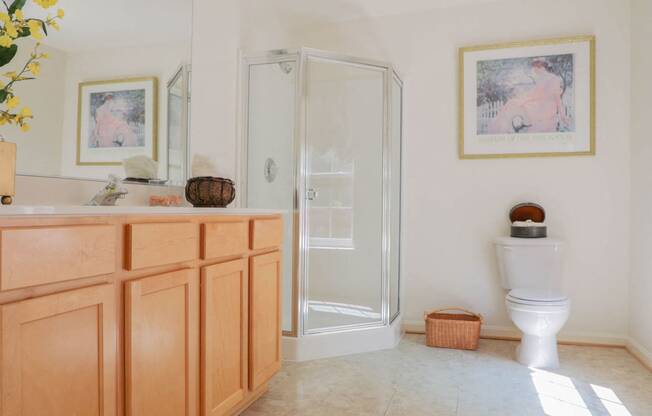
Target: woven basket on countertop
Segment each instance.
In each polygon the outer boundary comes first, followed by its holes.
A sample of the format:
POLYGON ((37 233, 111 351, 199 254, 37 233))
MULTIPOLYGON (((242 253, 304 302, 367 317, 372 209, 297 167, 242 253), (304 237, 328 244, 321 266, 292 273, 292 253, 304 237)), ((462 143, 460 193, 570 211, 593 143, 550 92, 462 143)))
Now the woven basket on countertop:
POLYGON ((426 330, 426 344, 431 347, 451 348, 458 349, 473 350, 477 349, 482 321, 482 316, 462 308, 452 307, 450 308, 444 308, 424 313, 425 326, 426 330), (464 313, 442 313, 446 311, 456 311, 464 313))

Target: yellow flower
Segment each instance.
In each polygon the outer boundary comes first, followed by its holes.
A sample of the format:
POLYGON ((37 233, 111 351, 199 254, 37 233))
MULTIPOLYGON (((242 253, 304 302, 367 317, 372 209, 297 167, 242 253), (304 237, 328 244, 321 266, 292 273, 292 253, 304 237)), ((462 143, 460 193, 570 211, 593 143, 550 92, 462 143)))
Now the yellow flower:
POLYGON ((0 12, 0 21, 6 24, 12 21, 11 17, 6 13, 2 12, 0 12))
POLYGON ((57 4, 58 0, 34 0, 37 4, 46 9, 53 6, 57 4))
POLYGON ((40 74, 40 64, 37 62, 31 62, 28 66, 29 71, 34 75, 37 76, 40 74))
POLYGON ((9 109, 13 109, 17 107, 19 105, 20 101, 19 97, 15 96, 13 96, 7 100, 6 104, 9 109))
POLYGON ((22 10, 21 9, 17 9, 14 14, 17 19, 22 21, 23 19, 24 21, 24 14, 22 10))
POLYGON ((18 37, 18 32, 16 28, 12 22, 10 20, 9 22, 5 22, 5 28, 6 34, 15 39, 16 38, 18 37))
POLYGON ((38 40, 42 39, 43 38, 43 34, 41 32, 42 26, 40 22, 35 20, 29 20, 28 22, 28 26, 30 30, 32 37, 38 40))
POLYGON ((21 118, 26 118, 34 116, 30 108, 29 107, 25 107, 21 110, 20 115, 21 118))
POLYGON ((41 56, 42 58, 47 59, 49 58, 49 54, 47 53, 42 53, 41 56))
POLYGON ((9 48, 13 43, 13 39, 9 36, 5 34, 5 35, 0 36, 0 46, 5 48, 9 48))
POLYGON ((4 125, 6 124, 8 120, 7 120, 6 116, 2 115, 1 117, 0 115, 0 126, 4 125))
POLYGON ((28 132, 30 130, 30 126, 28 124, 24 123, 20 125, 22 126, 20 127, 23 132, 28 132))
POLYGON ((65 15, 65 13, 64 9, 60 9, 62 8, 58 9, 57 13, 57 17, 61 19, 63 19, 65 15))
POLYGON ((52 27, 56 30, 58 31, 60 30, 60 26, 58 24, 55 20, 49 20, 47 23, 48 25, 52 27))
POLYGON ((17 79, 17 73, 15 71, 11 71, 6 73, 5 72, 4 76, 13 80, 17 79))

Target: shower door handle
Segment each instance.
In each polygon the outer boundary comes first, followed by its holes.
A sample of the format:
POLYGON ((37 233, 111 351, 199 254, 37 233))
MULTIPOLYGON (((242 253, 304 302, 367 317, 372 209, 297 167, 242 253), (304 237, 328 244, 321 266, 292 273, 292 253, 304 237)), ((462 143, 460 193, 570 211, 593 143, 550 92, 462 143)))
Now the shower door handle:
POLYGON ((318 194, 316 190, 312 188, 309 188, 306 192, 306 199, 310 201, 312 201, 316 199, 318 194))

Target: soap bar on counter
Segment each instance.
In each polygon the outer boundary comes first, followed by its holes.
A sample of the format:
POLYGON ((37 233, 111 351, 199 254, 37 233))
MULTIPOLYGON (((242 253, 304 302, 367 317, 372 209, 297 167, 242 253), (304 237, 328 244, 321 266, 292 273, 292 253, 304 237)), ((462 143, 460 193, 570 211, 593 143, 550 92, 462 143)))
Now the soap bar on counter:
POLYGON ((149 199, 149 206, 157 206, 178 207, 183 205, 184 200, 182 196, 178 195, 152 195, 149 199))

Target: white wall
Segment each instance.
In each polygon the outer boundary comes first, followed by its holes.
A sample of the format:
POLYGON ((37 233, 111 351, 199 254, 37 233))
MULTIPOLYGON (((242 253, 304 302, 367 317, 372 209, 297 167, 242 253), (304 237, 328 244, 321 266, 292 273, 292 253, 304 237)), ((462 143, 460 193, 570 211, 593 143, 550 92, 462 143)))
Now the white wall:
POLYGON ((192 49, 193 53, 191 135, 190 156, 198 154, 209 157, 215 162, 218 175, 234 178, 237 167, 236 140, 238 124, 237 123, 238 81, 240 34, 240 9, 238 0, 194 0, 192 49))
POLYGON ((258 0, 194 0, 193 4, 192 79, 193 84, 191 126, 191 155, 199 154, 208 157, 215 162, 218 175, 238 180, 240 165, 238 139, 241 126, 239 93, 241 85, 240 66, 241 53, 272 49, 278 45, 284 46, 289 43, 289 39, 283 15, 272 6, 258 0))
POLYGON ((403 306, 404 319, 419 326, 423 310, 444 305, 466 306, 483 314, 490 329, 512 329, 504 306, 504 293, 500 287, 491 240, 508 232, 507 212, 514 203, 533 200, 547 208, 550 233, 568 241, 565 275, 567 291, 574 301, 571 317, 564 331, 567 335, 607 342, 622 342, 628 331, 629 208, 630 186, 629 161, 630 13, 628 3, 621 0, 531 1, 508 0, 494 3, 331 24, 296 33, 294 44, 285 47, 309 46, 393 62, 405 80, 405 138, 407 142, 405 202, 406 207, 405 240, 406 289, 403 306), (597 38, 597 156, 581 157, 461 161, 457 156, 457 47, 476 44, 594 33, 597 38))
POLYGON ((630 335, 635 348, 647 355, 647 359, 652 366, 652 310, 652 260, 652 223, 650 217, 652 210, 652 135, 650 131, 650 116, 652 112, 652 78, 652 57, 649 52, 649 41, 652 37, 652 3, 648 0, 632 0, 632 104, 631 108, 632 134, 632 214, 631 219, 632 241, 632 262, 630 316, 630 335))
POLYGON ((69 54, 65 79, 64 116, 61 161, 62 159, 61 175, 66 176, 105 179, 111 172, 120 177, 125 177, 123 166, 76 166, 78 102, 78 86, 80 82, 154 76, 158 78, 158 109, 159 113, 158 142, 159 176, 166 177, 167 156, 167 83, 177 71, 180 65, 190 62, 190 49, 186 41, 173 45, 157 45, 153 46, 102 50, 69 54))
MULTIPOLYGON (((17 173, 25 173, 47 175, 55 175, 60 174, 61 159, 61 136, 63 120, 63 107, 61 103, 64 92, 64 85, 62 81, 65 77, 66 65, 66 53, 41 44, 38 51, 48 53, 49 59, 41 59, 41 73, 36 80, 23 81, 15 84, 15 92, 21 101, 19 110, 24 107, 31 108, 35 118, 29 121, 30 131, 26 133, 20 131, 18 127, 6 125, 2 127, 2 133, 7 140, 17 143, 17 173)), ((19 52, 11 65, 7 68, 3 68, 3 72, 11 70, 18 70, 26 63, 34 49, 35 41, 28 39, 22 39, 19 44, 19 52)))

